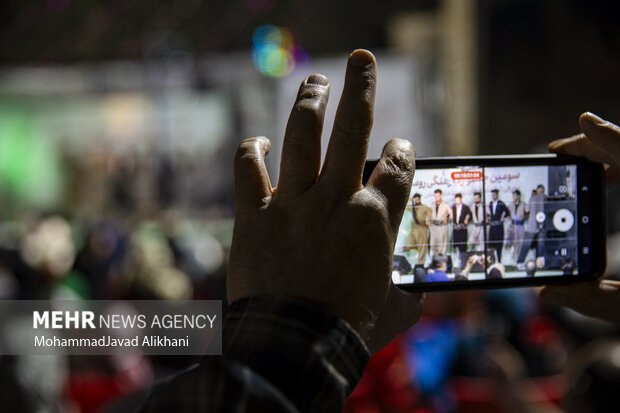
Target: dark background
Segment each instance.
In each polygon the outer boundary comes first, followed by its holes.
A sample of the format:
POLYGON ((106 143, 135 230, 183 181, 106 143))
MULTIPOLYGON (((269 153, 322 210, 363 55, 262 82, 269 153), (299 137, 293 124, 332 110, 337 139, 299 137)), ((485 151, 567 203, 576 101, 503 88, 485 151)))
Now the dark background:
MULTIPOLYGON (((474 47, 473 135, 463 137, 468 154, 545 153, 548 141, 578 133, 578 115, 587 110, 620 124, 620 2, 596 0, 404 0, 398 1, 154 0, 3 0, 0 6, 0 152, 9 141, 15 157, 0 159, 0 298, 157 299, 224 299, 227 257, 234 215, 231 159, 242 137, 278 132, 279 120, 287 116, 302 71, 278 78, 266 77, 252 66, 252 37, 257 27, 267 24, 289 28, 298 44, 329 70, 331 83, 349 51, 364 47, 376 53, 379 66, 394 70, 397 65, 412 64, 412 94, 427 136, 417 136, 437 152, 423 155, 455 154, 450 145, 462 137, 449 135, 451 118, 449 72, 443 51, 439 17, 447 4, 469 4, 474 47), (36 181, 20 180, 19 171, 32 171, 31 159, 46 161, 57 188, 55 201, 41 207, 22 195, 22 188, 36 188, 36 181), (424 40, 404 53, 394 41, 395 20, 412 17, 424 40), (37 140, 60 126, 64 135, 48 141, 37 140), (147 130, 133 140, 124 127, 147 130), (47 125, 51 130, 39 134, 32 125, 47 125), (62 126, 67 119, 79 126, 62 126), (30 139, 22 148, 19 137, 30 139)), ((620 387, 618 327, 542 304, 532 289, 427 294, 423 320, 372 359, 365 376, 347 405, 346 412, 483 412, 576 411, 570 397, 612 398, 620 387)), ((115 412, 129 410, 152 383, 196 361, 182 358, 47 358, 1 356, 0 361, 0 405, 19 411, 115 412)), ((609 265, 611 276, 618 272, 619 190, 612 189, 608 201, 609 265)), ((374 116, 396 123, 387 104, 374 116)), ((618 401, 609 410, 590 408, 582 411, 616 411, 618 401)), ((50 177, 33 174, 45 184, 50 177)))

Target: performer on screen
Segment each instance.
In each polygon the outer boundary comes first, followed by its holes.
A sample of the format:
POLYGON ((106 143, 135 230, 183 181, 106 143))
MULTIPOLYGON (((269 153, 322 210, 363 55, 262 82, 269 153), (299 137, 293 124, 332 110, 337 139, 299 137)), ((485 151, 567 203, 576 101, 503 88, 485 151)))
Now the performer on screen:
POLYGON ((417 261, 418 264, 424 264, 428 252, 429 230, 429 224, 431 220, 432 213, 430 208, 421 203, 421 196, 419 193, 415 193, 412 200, 412 223, 410 232, 407 240, 407 244, 406 248, 409 250, 417 250, 418 254, 417 261))
POLYGON ((452 218, 452 211, 450 207, 442 198, 443 192, 439 189, 434 190, 435 202, 431 208, 432 212, 430 226, 430 237, 431 253, 434 255, 439 253, 445 255, 447 250, 448 238, 448 223, 452 218))
POLYGON ((488 244, 489 248, 496 249, 498 263, 501 262, 502 252, 504 240, 504 219, 510 215, 509 211, 503 201, 499 200, 499 193, 498 189, 494 189, 491 191, 492 199, 489 204, 488 218, 489 224, 488 244))
POLYGON ((462 194, 458 192, 455 196, 455 204, 452 208, 453 224, 453 235, 452 239, 453 247, 453 251, 458 250, 460 259, 460 254, 467 252, 467 239, 468 231, 467 226, 471 218, 471 212, 469 207, 462 202, 462 194))
POLYGON ((524 262, 530 249, 536 246, 536 262, 538 268, 544 268, 544 218, 545 220, 544 209, 546 200, 545 189, 544 185, 540 184, 533 193, 527 205, 526 210, 527 216, 525 226, 525 232, 521 248, 517 262, 517 268, 524 271, 525 267, 524 262))
POLYGON ((515 189, 513 192, 513 201, 509 204, 508 208, 511 220, 510 224, 508 225, 506 237, 506 248, 508 249, 512 248, 515 262, 517 263, 523 239, 527 204, 521 200, 521 193, 519 189, 515 189))
POLYGON ((474 192, 474 204, 471 209, 472 221, 474 225, 471 230, 469 239, 470 245, 474 251, 484 251, 484 226, 485 214, 484 207, 481 201, 481 192, 474 192))

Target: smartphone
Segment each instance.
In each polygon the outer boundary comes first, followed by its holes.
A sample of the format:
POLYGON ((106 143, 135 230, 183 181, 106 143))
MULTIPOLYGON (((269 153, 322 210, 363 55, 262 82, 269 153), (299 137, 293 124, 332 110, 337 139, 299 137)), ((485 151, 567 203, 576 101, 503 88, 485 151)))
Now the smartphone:
MULTIPOLYGON (((605 197, 604 174, 602 165, 580 158, 546 154, 534 155, 426 158, 416 158, 416 170, 408 202, 400 225, 393 258, 392 281, 402 289, 416 291, 434 291, 455 289, 517 287, 595 279, 603 274, 606 264, 605 197)), ((367 161, 364 173, 364 184, 376 165, 377 161, 367 161)))

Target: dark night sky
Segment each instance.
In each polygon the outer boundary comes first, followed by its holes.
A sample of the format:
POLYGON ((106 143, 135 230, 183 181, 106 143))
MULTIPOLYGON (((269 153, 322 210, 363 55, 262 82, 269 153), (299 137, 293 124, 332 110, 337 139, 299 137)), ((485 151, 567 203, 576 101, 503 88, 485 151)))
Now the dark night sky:
POLYGON ((3 0, 0 20, 0 60, 5 63, 30 62, 63 62, 104 59, 156 57, 170 50, 183 50, 198 55, 209 52, 224 52, 249 48, 253 29, 262 24, 273 24, 290 28, 305 48, 313 53, 326 53, 363 47, 381 48, 386 46, 386 25, 390 18, 401 11, 409 11, 434 7, 436 0, 402 0, 383 2, 367 0, 348 1, 240 0, 177 0, 169 2, 146 0, 41 0, 37 1, 3 0))

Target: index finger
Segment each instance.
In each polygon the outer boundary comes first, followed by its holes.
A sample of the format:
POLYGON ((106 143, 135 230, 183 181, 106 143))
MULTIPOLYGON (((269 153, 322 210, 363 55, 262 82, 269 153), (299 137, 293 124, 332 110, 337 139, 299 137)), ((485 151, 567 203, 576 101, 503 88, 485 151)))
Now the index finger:
POLYGON ((579 121, 580 127, 587 137, 603 150, 610 154, 611 158, 615 160, 614 165, 619 167, 617 160, 620 155, 620 128, 616 125, 608 121, 604 120, 592 113, 586 112, 579 117, 579 121))
POLYGON ((376 62, 374 56, 367 50, 357 49, 349 56, 345 79, 345 84, 338 107, 322 173, 320 179, 338 188, 356 191, 362 188, 362 173, 368 149, 368 142, 373 122, 376 85, 376 62))
POLYGON ((395 336, 408 330, 419 320, 423 312, 424 293, 411 293, 402 290, 390 282, 385 304, 375 323, 375 327, 371 337, 367 344, 372 353, 375 353, 390 343, 395 336))
POLYGON ((616 164, 611 154, 600 147, 583 134, 579 134, 568 138, 552 141, 548 146, 549 151, 555 153, 576 156, 582 156, 594 162, 600 163, 604 164, 606 183, 608 188, 616 184, 620 179, 620 170, 615 166, 616 164))
POLYGON ((582 133, 571 137, 552 141, 548 146, 549 151, 555 153, 576 156, 583 156, 594 162, 611 164, 613 160, 608 152, 602 149, 588 138, 582 133))

